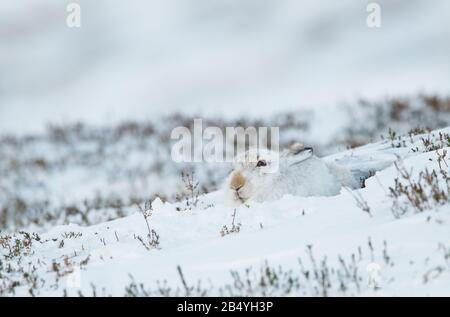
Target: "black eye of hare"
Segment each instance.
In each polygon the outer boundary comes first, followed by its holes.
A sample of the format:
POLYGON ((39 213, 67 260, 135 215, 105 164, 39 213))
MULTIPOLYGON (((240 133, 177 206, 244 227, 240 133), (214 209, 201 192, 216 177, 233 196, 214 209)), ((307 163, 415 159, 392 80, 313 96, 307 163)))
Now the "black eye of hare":
POLYGON ((267 164, 265 160, 260 160, 258 161, 256 166, 258 167, 262 167, 267 165, 267 164))

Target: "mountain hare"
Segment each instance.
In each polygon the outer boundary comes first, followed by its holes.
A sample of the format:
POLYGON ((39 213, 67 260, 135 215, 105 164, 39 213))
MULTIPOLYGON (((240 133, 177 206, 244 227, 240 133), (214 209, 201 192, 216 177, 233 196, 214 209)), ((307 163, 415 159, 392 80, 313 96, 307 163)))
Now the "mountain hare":
POLYGON ((225 182, 225 192, 227 202, 233 205, 244 203, 248 201, 255 201, 259 202, 278 199, 287 194, 302 196, 329 196, 339 194, 342 186, 357 188, 359 184, 348 169, 333 163, 326 163, 319 158, 313 155, 313 149, 296 143, 287 151, 280 153, 264 149, 251 149, 241 156, 236 157, 234 169, 225 182))

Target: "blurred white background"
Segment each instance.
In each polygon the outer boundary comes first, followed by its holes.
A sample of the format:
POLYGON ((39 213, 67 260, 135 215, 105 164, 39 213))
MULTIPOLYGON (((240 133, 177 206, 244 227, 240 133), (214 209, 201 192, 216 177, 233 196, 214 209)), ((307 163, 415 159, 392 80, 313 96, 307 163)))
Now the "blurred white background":
POLYGON ((256 117, 287 110, 308 109, 327 111, 359 97, 376 98, 385 96, 423 92, 448 94, 450 80, 450 2, 446 0, 393 0, 375 1, 382 6, 382 28, 368 28, 366 6, 369 1, 353 0, 338 1, 334 0, 307 1, 293 0, 170 0, 160 1, 138 0, 77 0, 82 9, 82 28, 66 27, 66 5, 72 1, 52 0, 2 0, 0 4, 0 133, 26 133, 42 130, 48 122, 63 123, 79 120, 96 124, 107 124, 126 119, 145 119, 173 112, 234 116, 246 115, 256 117))

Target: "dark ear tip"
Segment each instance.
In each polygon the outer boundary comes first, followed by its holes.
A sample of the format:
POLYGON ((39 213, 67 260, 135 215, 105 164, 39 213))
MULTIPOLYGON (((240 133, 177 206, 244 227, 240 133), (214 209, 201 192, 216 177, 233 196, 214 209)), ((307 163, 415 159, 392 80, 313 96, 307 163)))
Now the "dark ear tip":
POLYGON ((289 153, 292 155, 296 155, 304 151, 309 151, 307 152, 313 153, 313 148, 311 147, 306 147, 302 144, 298 143, 295 143, 289 147, 289 153))

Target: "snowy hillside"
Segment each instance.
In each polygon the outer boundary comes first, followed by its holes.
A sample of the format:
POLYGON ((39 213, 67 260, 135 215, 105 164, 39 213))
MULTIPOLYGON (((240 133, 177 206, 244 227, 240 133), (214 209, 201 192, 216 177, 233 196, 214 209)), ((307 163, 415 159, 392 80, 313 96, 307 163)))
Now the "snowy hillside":
POLYGON ((234 210, 223 205, 220 191, 198 196, 195 191, 179 203, 162 202, 158 197, 150 203, 124 207, 125 217, 89 226, 70 224, 57 226, 38 234, 19 232, 0 235, 0 295, 127 295, 132 296, 155 295, 272 295, 350 296, 450 295, 450 180, 448 175, 450 159, 446 153, 450 145, 449 128, 424 134, 414 133, 399 137, 394 135, 389 139, 331 155, 324 159, 356 168, 373 170, 373 176, 365 180, 365 188, 352 192, 345 190, 333 197, 300 197, 286 196, 279 201, 244 205, 234 210))
MULTIPOLYGON (((218 190, 231 167, 228 163, 209 163, 177 164, 171 160, 171 146, 175 143, 170 138, 171 129, 180 126, 192 129, 193 117, 178 114, 146 121, 124 121, 117 125, 90 125, 83 123, 68 125, 51 125, 45 133, 26 136, 14 135, 0 135, 0 230, 19 230, 25 227, 42 232, 56 225, 75 223, 86 226, 125 216, 136 210, 126 208, 136 202, 140 202, 159 196, 162 200, 175 201, 187 194, 181 172, 193 174, 200 185, 198 189, 201 194, 218 190)), ((316 154, 321 157, 339 152, 344 149, 384 139, 391 139, 403 134, 408 135, 446 127, 450 121, 450 98, 431 95, 421 95, 408 98, 394 98, 369 101, 362 100, 351 105, 338 116, 327 113, 300 111, 283 113, 264 120, 243 117, 236 120, 226 120, 222 118, 203 118, 203 125, 219 127, 225 134, 225 127, 280 127, 280 147, 284 148, 292 143, 301 142, 313 147, 316 154)))

